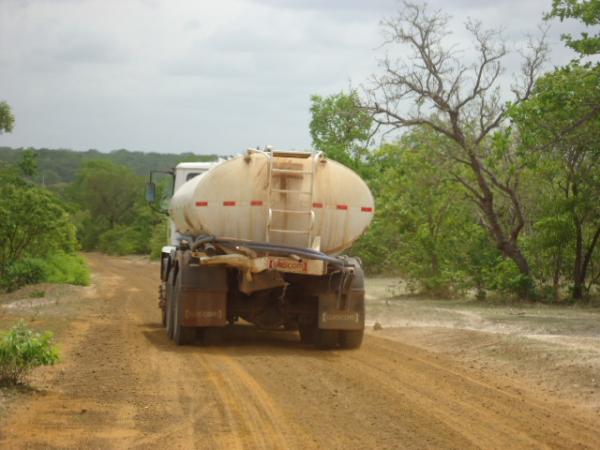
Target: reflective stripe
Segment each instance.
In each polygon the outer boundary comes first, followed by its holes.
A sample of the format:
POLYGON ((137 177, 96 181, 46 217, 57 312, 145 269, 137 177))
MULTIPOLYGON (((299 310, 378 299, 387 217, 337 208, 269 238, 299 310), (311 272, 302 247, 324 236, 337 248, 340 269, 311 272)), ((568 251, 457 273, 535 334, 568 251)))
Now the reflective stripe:
POLYGON ((336 205, 336 207, 338 210, 346 210, 348 209, 348 205, 344 204, 340 204, 336 205))
POLYGON ((315 203, 312 204, 313 208, 323 208, 323 204, 321 203, 317 203, 319 202, 315 203))
POLYGON ((371 207, 361 207, 361 211, 364 212, 373 212, 373 208, 371 207))
POLYGON ((234 201, 223 201, 223 206, 235 206, 236 204, 236 202, 234 201))
POLYGON ((198 201, 194 204, 198 207, 203 207, 208 206, 208 202, 206 201, 198 201))
POLYGON ((261 206, 263 205, 263 201, 261 200, 252 200, 250 204, 252 205, 250 206, 261 206))

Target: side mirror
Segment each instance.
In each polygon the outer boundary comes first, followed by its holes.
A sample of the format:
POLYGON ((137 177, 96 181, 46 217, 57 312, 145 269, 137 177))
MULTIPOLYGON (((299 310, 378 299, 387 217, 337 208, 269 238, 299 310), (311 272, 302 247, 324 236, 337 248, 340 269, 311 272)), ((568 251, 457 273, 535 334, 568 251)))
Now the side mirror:
POLYGON ((156 200, 156 187, 155 183, 149 181, 146 185, 146 192, 145 197, 147 202, 150 203, 154 203, 156 200))

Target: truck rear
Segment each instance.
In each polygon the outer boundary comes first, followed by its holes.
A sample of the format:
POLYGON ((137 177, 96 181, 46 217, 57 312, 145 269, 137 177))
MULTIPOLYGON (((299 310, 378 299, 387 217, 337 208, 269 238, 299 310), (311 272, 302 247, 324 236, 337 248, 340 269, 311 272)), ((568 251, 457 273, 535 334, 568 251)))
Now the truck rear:
MULTIPOLYGON (((243 155, 210 167, 194 168, 192 162, 175 170, 175 190, 169 209, 173 229, 171 245, 164 247, 161 259, 161 281, 159 305, 168 336, 181 346, 197 340, 207 343, 218 341, 224 327, 241 320, 267 330, 298 330, 302 342, 322 348, 358 348, 362 342, 365 321, 363 272, 359 259, 340 255, 368 227, 373 215, 373 198, 365 183, 351 170, 314 152, 261 151, 250 149, 243 155), (191 169, 199 174, 186 181, 191 169)), ((153 198, 154 186, 151 179, 149 186, 149 201, 153 198)))

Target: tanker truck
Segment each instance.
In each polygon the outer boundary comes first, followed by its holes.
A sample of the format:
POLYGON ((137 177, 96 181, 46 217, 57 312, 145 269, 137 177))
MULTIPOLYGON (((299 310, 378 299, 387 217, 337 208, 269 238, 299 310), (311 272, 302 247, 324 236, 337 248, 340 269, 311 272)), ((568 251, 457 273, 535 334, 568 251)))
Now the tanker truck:
MULTIPOLYGON (((173 192, 168 209, 171 222, 171 243, 162 249, 160 269, 159 305, 167 335, 179 346, 198 342, 209 344, 219 341, 224 328, 240 320, 264 330, 298 330, 301 342, 323 349, 360 347, 363 338, 365 315, 363 272, 360 259, 341 254, 368 228, 374 213, 374 200, 365 182, 353 171, 320 153, 249 149, 242 155, 217 163, 181 163, 170 173, 173 177, 173 192)), ((149 202, 155 202, 156 186, 151 172, 146 194, 149 202)))

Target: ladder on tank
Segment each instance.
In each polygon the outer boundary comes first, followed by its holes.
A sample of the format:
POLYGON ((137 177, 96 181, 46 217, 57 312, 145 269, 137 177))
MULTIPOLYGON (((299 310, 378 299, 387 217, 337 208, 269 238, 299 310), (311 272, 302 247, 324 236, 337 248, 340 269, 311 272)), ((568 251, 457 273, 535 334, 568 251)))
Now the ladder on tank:
POLYGON ((315 181, 315 177, 317 161, 321 158, 322 152, 291 152, 271 150, 268 165, 268 214, 266 232, 266 242, 272 242, 273 236, 290 235, 295 235, 306 236, 306 247, 309 248, 313 245, 313 229, 315 220, 315 216, 313 200, 315 181), (274 194, 294 195, 300 198, 304 197, 308 205, 308 209, 292 209, 273 207, 274 202, 273 198, 274 194), (274 178, 280 176, 287 176, 285 175, 301 177, 303 180, 307 178, 310 180, 308 190, 306 190, 306 183, 301 183, 301 189, 287 189, 280 186, 274 188, 274 178), (307 218, 304 222, 308 225, 301 229, 291 229, 273 228, 274 217, 280 218, 279 222, 286 222, 285 217, 301 216, 307 218), (284 158, 311 159, 311 163, 308 171, 304 163, 301 170, 276 167, 275 163, 277 158, 284 158))

